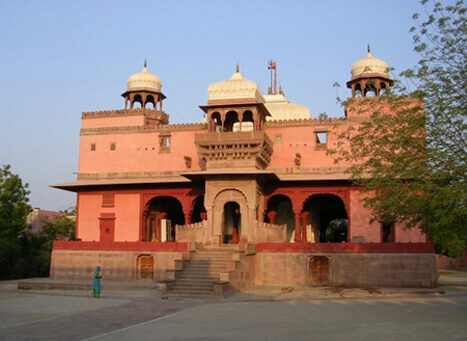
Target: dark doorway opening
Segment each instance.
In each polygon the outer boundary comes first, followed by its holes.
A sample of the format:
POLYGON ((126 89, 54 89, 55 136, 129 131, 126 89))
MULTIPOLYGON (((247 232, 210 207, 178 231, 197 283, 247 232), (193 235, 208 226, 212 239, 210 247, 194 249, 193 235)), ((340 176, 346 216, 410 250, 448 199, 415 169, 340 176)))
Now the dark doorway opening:
POLYGON ((241 218, 240 207, 237 202, 230 201, 224 205, 223 216, 223 244, 238 244, 239 240, 239 236, 241 232, 241 218))

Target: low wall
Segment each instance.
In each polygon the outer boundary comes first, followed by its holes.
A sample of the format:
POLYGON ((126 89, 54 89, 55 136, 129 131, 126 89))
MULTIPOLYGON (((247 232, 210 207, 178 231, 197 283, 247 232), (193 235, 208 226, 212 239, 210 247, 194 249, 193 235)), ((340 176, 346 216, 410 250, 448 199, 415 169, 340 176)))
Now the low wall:
POLYGON ((166 270, 175 270, 175 261, 185 259, 188 248, 188 245, 179 243, 141 243, 137 242, 131 243, 123 243, 115 242, 111 243, 91 242, 54 242, 54 247, 52 253, 50 272, 50 279, 87 279, 92 280, 95 268, 99 265, 102 269, 102 276, 107 280, 133 280, 138 279, 138 257, 142 255, 154 256, 154 280, 166 280, 166 270))
POLYGON ((255 221, 256 227, 256 234, 257 232, 256 238, 257 242, 271 242, 278 243, 287 241, 287 225, 278 225, 266 223, 265 222, 255 221))
POLYGON ((464 251, 459 257, 455 258, 451 258, 446 256, 440 255, 436 255, 436 261, 438 269, 451 269, 462 268, 467 267, 467 251, 464 251))
POLYGON ((407 245, 390 245, 375 243, 364 243, 356 245, 351 243, 301 244, 287 244, 272 245, 273 243, 257 244, 254 268, 254 284, 259 285, 286 286, 304 286, 315 285, 312 278, 311 263, 312 257, 319 256, 328 260, 329 268, 327 273, 328 279, 327 285, 347 287, 351 286, 362 287, 435 287, 437 283, 437 272, 434 252, 427 251, 433 248, 427 243, 393 243, 407 245), (390 249, 407 250, 394 252, 390 249))
POLYGON ((177 242, 190 242, 203 243, 205 240, 205 236, 207 228, 207 224, 206 220, 201 221, 201 222, 184 225, 175 225, 176 233, 176 238, 177 242))

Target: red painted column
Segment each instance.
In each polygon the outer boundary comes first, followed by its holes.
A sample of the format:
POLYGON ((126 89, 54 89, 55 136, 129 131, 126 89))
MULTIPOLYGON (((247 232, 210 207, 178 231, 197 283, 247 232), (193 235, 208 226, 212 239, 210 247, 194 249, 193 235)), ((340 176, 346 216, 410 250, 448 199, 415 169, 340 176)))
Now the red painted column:
POLYGON ((185 221, 185 225, 190 224, 191 222, 191 211, 184 211, 185 221))
POLYGON ((301 214, 302 228, 302 240, 303 242, 307 242, 307 231, 306 227, 308 219, 309 213, 310 212, 306 211, 301 214))
POLYGON ((300 222, 300 216, 301 216, 300 212, 294 212, 295 214, 295 239, 294 237, 295 242, 301 242, 300 222))

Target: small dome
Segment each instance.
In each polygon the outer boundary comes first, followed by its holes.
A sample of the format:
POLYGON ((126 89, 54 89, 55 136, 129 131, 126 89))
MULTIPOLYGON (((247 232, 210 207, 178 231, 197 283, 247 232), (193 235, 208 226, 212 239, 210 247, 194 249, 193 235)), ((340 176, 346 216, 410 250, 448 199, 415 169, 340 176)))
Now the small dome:
POLYGON ((144 67, 142 71, 134 74, 128 78, 127 85, 128 88, 127 91, 139 91, 144 90, 156 92, 161 92, 162 83, 159 77, 148 71, 145 63, 144 67))
POLYGON ((365 74, 378 74, 386 78, 389 78, 389 73, 388 75, 389 68, 388 64, 379 58, 373 57, 370 51, 370 49, 368 46, 368 55, 364 58, 360 60, 353 64, 351 71, 352 79, 354 79, 365 74))
POLYGON ((290 102, 281 94, 274 95, 265 95, 265 105, 271 116, 266 117, 268 121, 273 120, 282 120, 305 119, 310 119, 311 115, 309 110, 306 106, 290 102))
POLYGON ((253 98, 259 103, 263 103, 264 99, 260 89, 253 81, 244 78, 241 74, 237 68, 237 72, 234 73, 231 78, 223 81, 214 83, 210 85, 207 91, 208 93, 208 101, 215 100, 242 99, 253 98))

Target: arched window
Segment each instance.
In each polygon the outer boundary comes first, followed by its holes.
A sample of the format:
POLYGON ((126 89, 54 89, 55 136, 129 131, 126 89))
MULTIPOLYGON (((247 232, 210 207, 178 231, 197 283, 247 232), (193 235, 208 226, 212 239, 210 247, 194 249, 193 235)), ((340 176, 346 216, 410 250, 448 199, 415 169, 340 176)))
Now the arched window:
POLYGON ((211 127, 211 131, 220 132, 222 132, 222 124, 221 117, 219 112, 215 112, 211 114, 211 121, 210 123, 211 127))
POLYGON ((248 110, 243 113, 242 124, 241 132, 242 131, 253 131, 254 129, 254 124, 253 113, 249 110, 248 110))
POLYGON ((224 124, 224 131, 228 132, 232 132, 233 131, 233 127, 235 123, 239 122, 238 115, 238 113, 234 111, 230 111, 228 112, 227 112, 224 124))
POLYGON ((332 194, 317 194, 310 196, 304 203, 302 211, 309 212, 307 220, 307 241, 316 242, 343 242, 347 241, 348 227, 348 218, 344 203, 340 197, 332 194))
POLYGON ((265 221, 274 224, 280 225, 287 224, 287 240, 290 242, 294 240, 295 228, 295 220, 294 213, 292 207, 292 203, 289 197, 285 195, 279 194, 280 195, 275 195, 269 198, 267 205, 265 221))
POLYGON ((141 108, 143 107, 143 103, 142 98, 140 94, 138 94, 134 96, 132 103, 132 108, 141 108))
POLYGON ((172 196, 158 196, 153 198, 147 203, 143 218, 144 224, 144 229, 142 239, 144 241, 162 241, 164 234, 166 235, 167 240, 175 241, 175 225, 183 225, 185 222, 182 205, 179 200, 172 196), (168 234, 163 233, 162 229, 170 225, 171 229, 168 234), (168 221, 171 223, 164 222, 164 220, 168 221))
POLYGON ((150 95, 148 95, 146 99, 146 101, 144 107, 147 108, 151 109, 155 109, 155 103, 154 96, 150 95))

